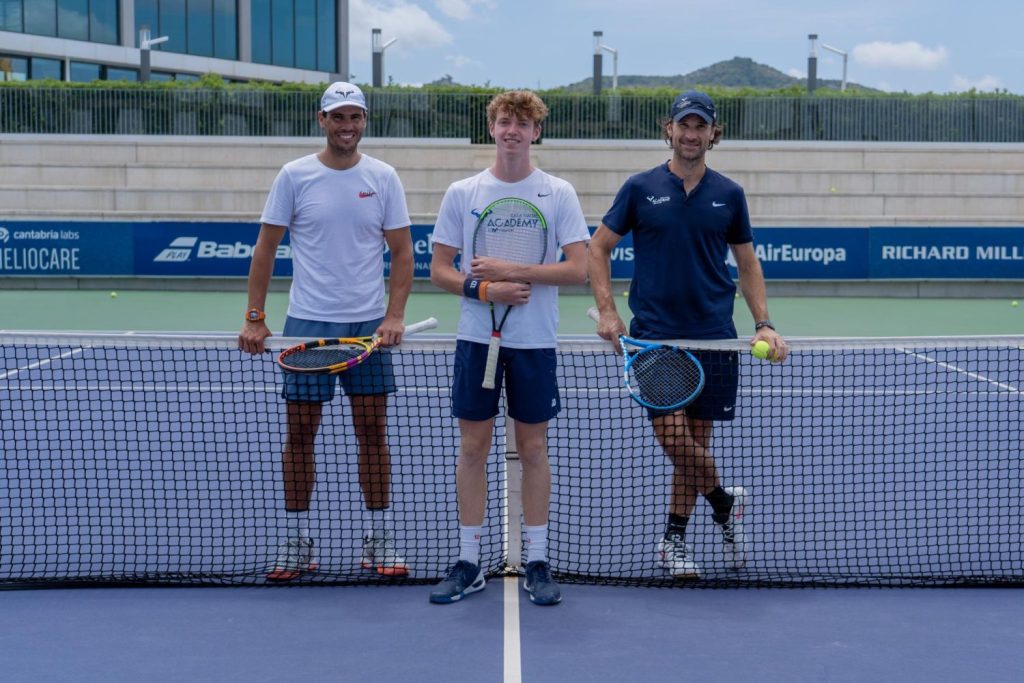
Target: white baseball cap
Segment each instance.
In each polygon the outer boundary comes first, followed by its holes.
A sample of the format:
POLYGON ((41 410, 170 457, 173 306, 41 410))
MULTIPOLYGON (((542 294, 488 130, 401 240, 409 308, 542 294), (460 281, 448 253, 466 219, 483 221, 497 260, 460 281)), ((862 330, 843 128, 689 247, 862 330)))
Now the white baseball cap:
POLYGON ((355 106, 367 111, 366 100, 364 94, 358 86, 345 82, 335 82, 326 89, 321 100, 321 111, 326 113, 343 106, 355 106))

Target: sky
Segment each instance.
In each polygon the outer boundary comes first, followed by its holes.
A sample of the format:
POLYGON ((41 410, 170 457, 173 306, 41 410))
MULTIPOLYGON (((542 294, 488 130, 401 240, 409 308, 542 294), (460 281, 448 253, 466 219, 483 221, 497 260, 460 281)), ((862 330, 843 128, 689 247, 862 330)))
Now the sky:
MULTIPOLYGON (((396 39, 384 52, 385 82, 420 85, 449 75, 458 83, 501 87, 547 89, 578 82, 592 75, 595 31, 603 31, 603 45, 618 51, 618 75, 680 75, 734 57, 746 57, 796 77, 806 77, 811 33, 818 34, 818 79, 840 80, 844 58, 821 47, 822 43, 848 53, 848 81, 887 91, 916 93, 1006 90, 1024 96, 1024 0, 859 0, 850 3, 825 0, 723 0, 434 0, 350 0, 350 69, 357 83, 372 82, 371 29, 381 28, 383 42, 396 39)), ((613 76, 613 56, 605 51, 603 75, 613 76)))

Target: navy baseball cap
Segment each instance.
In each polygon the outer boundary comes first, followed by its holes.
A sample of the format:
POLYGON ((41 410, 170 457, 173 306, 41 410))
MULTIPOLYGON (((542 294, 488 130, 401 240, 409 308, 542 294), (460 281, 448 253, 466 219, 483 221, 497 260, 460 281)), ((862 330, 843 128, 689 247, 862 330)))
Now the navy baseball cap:
POLYGON ((689 90, 678 95, 673 102, 670 115, 673 121, 678 122, 690 114, 697 114, 709 124, 714 124, 716 120, 716 108, 711 98, 705 93, 693 90, 689 90))

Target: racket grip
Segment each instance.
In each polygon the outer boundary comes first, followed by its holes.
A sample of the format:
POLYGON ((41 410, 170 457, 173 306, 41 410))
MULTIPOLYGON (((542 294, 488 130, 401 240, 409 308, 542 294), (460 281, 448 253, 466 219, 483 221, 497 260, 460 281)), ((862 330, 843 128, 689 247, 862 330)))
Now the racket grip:
POLYGON ((483 380, 481 386, 486 389, 494 389, 496 385, 496 376, 500 345, 500 337, 491 335, 488 345, 488 351, 485 366, 483 380))
POLYGON ((405 327, 404 334, 408 335, 436 328, 438 324, 437 318, 431 317, 424 320, 410 324, 405 327))

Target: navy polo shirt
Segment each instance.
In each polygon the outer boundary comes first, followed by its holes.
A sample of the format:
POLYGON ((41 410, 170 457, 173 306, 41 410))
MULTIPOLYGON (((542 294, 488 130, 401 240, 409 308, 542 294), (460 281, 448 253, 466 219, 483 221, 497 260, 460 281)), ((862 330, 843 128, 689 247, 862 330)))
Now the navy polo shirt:
POLYGON ((729 339, 738 336, 732 319, 736 288, 726 264, 729 245, 753 242, 746 196, 737 183, 709 168, 697 187, 687 197, 681 179, 670 171, 667 163, 630 177, 620 189, 602 223, 620 236, 632 232, 634 249, 634 275, 630 288, 629 305, 634 315, 630 332, 634 337, 653 339, 729 339))

